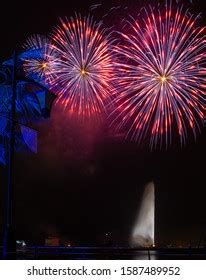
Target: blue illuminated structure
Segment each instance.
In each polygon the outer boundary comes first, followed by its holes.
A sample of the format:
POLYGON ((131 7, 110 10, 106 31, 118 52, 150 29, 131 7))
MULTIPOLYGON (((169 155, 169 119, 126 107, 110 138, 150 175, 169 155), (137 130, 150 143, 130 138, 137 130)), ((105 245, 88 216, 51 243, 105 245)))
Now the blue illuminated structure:
POLYGON ((46 118, 50 116, 51 107, 56 96, 50 92, 44 85, 38 83, 30 77, 28 78, 24 76, 21 57, 25 56, 30 57, 35 53, 27 51, 18 55, 14 52, 13 57, 3 63, 0 73, 0 140, 0 164, 7 165, 8 175, 6 206, 6 211, 4 235, 3 257, 6 259, 15 259, 15 249, 16 245, 13 230, 13 215, 12 211, 13 201, 13 162, 14 150, 21 151, 22 147, 26 147, 33 152, 37 152, 37 133, 32 129, 27 127, 25 123, 28 119, 33 120, 41 118, 46 118))

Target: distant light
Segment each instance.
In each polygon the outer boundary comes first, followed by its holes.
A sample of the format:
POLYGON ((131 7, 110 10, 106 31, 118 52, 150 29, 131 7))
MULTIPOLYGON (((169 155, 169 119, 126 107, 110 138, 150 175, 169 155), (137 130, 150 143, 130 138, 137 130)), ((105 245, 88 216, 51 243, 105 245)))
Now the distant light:
POLYGON ((24 240, 16 240, 16 244, 21 246, 24 247, 26 246, 26 244, 24 240))

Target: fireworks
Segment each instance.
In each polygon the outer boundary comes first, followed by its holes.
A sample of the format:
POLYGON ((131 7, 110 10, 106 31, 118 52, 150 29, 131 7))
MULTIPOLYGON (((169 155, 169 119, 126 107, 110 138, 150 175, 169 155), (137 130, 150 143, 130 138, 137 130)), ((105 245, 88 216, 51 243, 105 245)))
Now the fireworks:
POLYGON ((54 66, 58 62, 60 58, 58 57, 56 53, 53 45, 50 40, 46 37, 41 35, 34 35, 27 39, 26 43, 24 44, 24 48, 26 49, 28 53, 28 57, 23 59, 24 61, 24 65, 23 65, 26 75, 49 87, 52 81, 55 77, 54 66))
POLYGON ((141 11, 138 18, 127 21, 124 27, 126 31, 118 32, 119 44, 113 37, 111 31, 104 29, 101 24, 94 21, 92 17, 77 16, 62 20, 53 33, 51 40, 39 35, 29 38, 25 46, 27 50, 33 51, 29 58, 24 60, 24 69, 29 76, 42 82, 58 95, 57 102, 61 103, 64 108, 84 116, 89 116, 106 110, 108 104, 113 104, 112 123, 116 125, 117 130, 127 131, 127 137, 140 143, 144 139, 149 138, 151 147, 163 146, 167 147, 178 138, 181 144, 185 144, 188 134, 193 134, 195 139, 204 121, 206 78, 206 50, 205 29, 197 26, 197 17, 192 16, 188 11, 184 12, 182 7, 174 9, 166 0, 165 10, 160 10, 150 7, 141 11))
POLYGON ((55 65, 56 78, 51 86, 58 92, 58 101, 62 103, 64 107, 81 115, 90 115, 104 111, 106 102, 110 99, 111 92, 113 89, 112 83, 114 74, 113 63, 113 54, 114 56, 113 45, 114 41, 111 36, 111 32, 107 33, 105 29, 103 29, 100 23, 96 23, 91 17, 87 17, 75 16, 77 17, 64 20, 61 20, 61 24, 55 29, 53 39, 55 43, 55 50, 61 58, 61 61, 55 65))
POLYGON ((119 61, 116 66, 119 70, 118 85, 116 101, 117 107, 113 113, 114 123, 118 122, 117 129, 127 129, 127 137, 139 142, 149 136, 151 147, 162 146, 167 146, 171 144, 173 139, 177 136, 181 144, 185 143, 189 131, 196 137, 204 118, 204 107, 206 83, 206 53, 204 29, 196 26, 197 19, 188 12, 184 13, 182 8, 172 9, 171 5, 166 5, 165 11, 156 10, 151 7, 148 9, 144 9, 144 17, 141 12, 138 20, 131 19, 126 25, 127 29, 125 33, 120 33, 122 40, 122 45, 116 48, 119 57, 119 61))

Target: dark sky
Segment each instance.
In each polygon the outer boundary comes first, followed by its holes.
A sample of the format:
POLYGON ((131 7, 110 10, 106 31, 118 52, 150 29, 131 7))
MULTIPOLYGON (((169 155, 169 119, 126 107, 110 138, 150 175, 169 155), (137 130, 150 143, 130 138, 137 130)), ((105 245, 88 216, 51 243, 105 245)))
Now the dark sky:
MULTIPOLYGON (((131 231, 137 213, 143 190, 144 184, 154 179, 156 190, 156 233, 157 239, 164 243, 187 239, 197 244, 204 227, 206 236, 206 214, 205 209, 206 187, 205 176, 206 136, 205 129, 195 144, 191 141, 185 148, 179 149, 176 145, 167 152, 161 151, 151 152, 136 144, 123 141, 119 138, 111 138, 106 120, 98 124, 90 123, 84 124, 73 118, 67 118, 57 105, 52 112, 51 119, 45 121, 43 125, 39 126, 39 155, 15 155, 15 179, 14 224, 17 238, 37 243, 44 236, 52 233, 67 237, 77 243, 92 243, 101 233, 110 232, 121 240, 126 240, 131 231)), ((18 4, 6 3, 8 10, 2 6, 0 19, 1 25, 0 31, 1 35, 0 59, 4 59, 10 55, 15 47, 19 49, 21 45, 28 36, 37 33, 47 34, 52 31, 53 26, 58 23, 58 16, 72 16, 75 11, 87 14, 88 8, 95 1, 60 1, 41 1, 18 1, 18 4)), ((204 10, 204 4, 194 0, 192 5, 185 1, 194 11, 200 12, 204 10)), ((6 180, 6 170, 0 167, 0 175, 2 190, 6 180)), ((104 6, 110 8, 113 4, 107 5, 104 0, 104 6)), ((126 1, 134 6, 135 1, 126 1)), ((123 1, 113 1, 112 3, 118 4, 123 1)))

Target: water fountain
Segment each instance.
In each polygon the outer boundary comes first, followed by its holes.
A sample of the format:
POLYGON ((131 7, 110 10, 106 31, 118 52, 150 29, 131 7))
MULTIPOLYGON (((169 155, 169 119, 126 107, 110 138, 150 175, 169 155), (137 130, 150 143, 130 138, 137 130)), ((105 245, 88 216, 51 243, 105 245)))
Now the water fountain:
POLYGON ((131 237, 131 245, 134 247, 154 247, 155 243, 155 191, 155 187, 153 182, 149 182, 151 183, 146 184, 144 192, 140 209, 138 215, 137 220, 135 223, 131 237))

